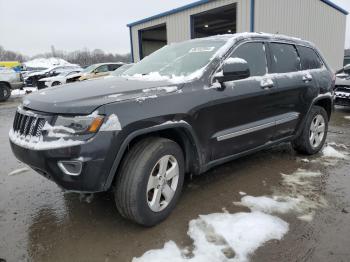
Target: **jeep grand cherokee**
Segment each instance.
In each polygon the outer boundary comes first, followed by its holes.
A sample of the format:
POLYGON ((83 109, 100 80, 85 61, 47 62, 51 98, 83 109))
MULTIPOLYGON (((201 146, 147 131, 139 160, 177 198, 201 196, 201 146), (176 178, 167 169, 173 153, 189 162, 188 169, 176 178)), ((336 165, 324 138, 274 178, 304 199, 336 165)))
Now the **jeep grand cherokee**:
POLYGON ((253 33, 245 33, 196 39, 167 46, 147 57, 126 71, 123 76, 94 81, 88 81, 42 91, 25 97, 18 109, 9 135, 12 149, 17 158, 68 191, 95 192, 113 190, 117 207, 122 216, 146 226, 152 226, 165 219, 174 208, 182 189, 185 173, 200 174, 220 164, 283 142, 291 142, 296 151, 306 154, 315 154, 321 149, 325 142, 333 104, 333 90, 335 78, 316 47, 309 42, 284 36, 253 33))

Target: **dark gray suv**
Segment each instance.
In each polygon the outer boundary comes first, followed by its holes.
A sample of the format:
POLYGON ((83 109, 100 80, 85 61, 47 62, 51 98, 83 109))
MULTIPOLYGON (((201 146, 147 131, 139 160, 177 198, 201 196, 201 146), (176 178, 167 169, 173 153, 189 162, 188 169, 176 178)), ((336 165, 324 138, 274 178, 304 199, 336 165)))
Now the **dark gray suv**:
POLYGON ((174 208, 180 196, 185 174, 200 174, 220 164, 283 142, 291 142, 297 151, 306 154, 315 154, 321 149, 325 141, 333 105, 333 92, 335 77, 314 45, 308 42, 283 36, 254 33, 246 33, 197 39, 167 46, 149 56, 129 69, 120 77, 112 77, 101 80, 81 82, 48 89, 26 97, 16 113, 12 129, 9 135, 12 149, 17 158, 68 191, 95 192, 113 190, 117 208, 123 216, 143 225, 152 226, 166 218, 174 208))

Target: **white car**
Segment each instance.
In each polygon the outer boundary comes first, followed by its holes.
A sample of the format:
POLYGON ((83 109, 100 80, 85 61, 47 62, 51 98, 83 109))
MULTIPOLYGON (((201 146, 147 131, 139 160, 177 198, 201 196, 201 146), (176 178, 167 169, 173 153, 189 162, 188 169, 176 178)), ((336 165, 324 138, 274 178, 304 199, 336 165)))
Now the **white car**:
POLYGON ((0 67, 0 102, 6 101, 11 95, 11 90, 18 89, 22 88, 24 85, 22 77, 20 73, 18 73, 12 69, 3 67, 0 67))
POLYGON ((43 88, 55 86, 60 85, 67 83, 67 78, 72 76, 82 71, 83 70, 73 70, 75 71, 65 72, 64 72, 56 76, 51 77, 43 78, 38 81, 38 86, 40 86, 43 88))

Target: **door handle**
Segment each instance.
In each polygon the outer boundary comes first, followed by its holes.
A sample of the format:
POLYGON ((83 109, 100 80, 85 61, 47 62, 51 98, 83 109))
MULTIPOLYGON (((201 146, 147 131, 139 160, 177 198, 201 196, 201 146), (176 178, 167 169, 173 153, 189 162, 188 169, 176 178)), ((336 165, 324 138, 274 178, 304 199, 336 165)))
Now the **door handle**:
POLYGON ((311 74, 307 74, 303 76, 302 79, 304 82, 309 82, 313 80, 313 78, 311 74))
POLYGON ((274 85, 274 83, 272 79, 268 78, 265 78, 261 80, 260 85, 262 89, 269 89, 273 87, 274 85))

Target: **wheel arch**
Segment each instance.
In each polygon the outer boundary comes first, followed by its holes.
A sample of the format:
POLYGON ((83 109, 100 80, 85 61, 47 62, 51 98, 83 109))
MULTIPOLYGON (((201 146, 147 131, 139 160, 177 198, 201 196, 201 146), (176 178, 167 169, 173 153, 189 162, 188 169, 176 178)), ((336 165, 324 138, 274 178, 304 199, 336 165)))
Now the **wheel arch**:
POLYGON ((128 135, 122 144, 115 158, 104 187, 107 191, 112 185, 114 180, 117 175, 120 164, 123 160, 126 154, 133 145, 139 141, 148 137, 160 137, 167 138, 174 141, 179 144, 183 151, 185 160, 185 173, 192 173, 196 174, 200 173, 200 168, 202 165, 202 161, 200 152, 200 148, 198 140, 192 128, 188 123, 184 122, 178 122, 164 125, 160 125, 135 131, 128 135))
POLYGON ((9 82, 4 81, 0 81, 0 85, 3 84, 7 86, 7 87, 11 89, 11 86, 9 82))

